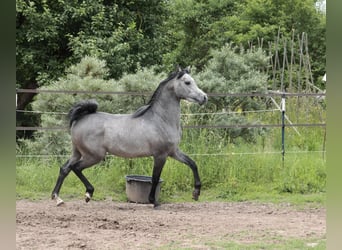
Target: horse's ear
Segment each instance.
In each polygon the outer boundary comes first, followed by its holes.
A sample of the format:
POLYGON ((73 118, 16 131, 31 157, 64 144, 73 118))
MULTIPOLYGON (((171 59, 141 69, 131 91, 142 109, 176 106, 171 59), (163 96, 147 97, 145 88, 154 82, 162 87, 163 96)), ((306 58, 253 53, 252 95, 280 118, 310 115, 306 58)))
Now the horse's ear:
POLYGON ((182 67, 181 69, 180 65, 177 65, 176 67, 176 71, 179 72, 183 71, 182 70, 182 67))
POLYGON ((191 68, 192 67, 188 66, 185 68, 185 72, 186 71, 189 73, 191 73, 191 68))

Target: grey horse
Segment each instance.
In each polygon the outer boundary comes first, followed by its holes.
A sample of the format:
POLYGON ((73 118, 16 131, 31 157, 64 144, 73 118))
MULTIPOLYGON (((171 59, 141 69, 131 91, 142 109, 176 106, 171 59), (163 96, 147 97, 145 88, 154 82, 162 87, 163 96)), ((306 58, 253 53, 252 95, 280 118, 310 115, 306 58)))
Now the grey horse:
POLYGON ((72 156, 60 169, 57 181, 52 193, 52 199, 56 200, 58 206, 64 203, 59 196, 59 192, 66 177, 72 170, 86 187, 86 203, 90 200, 94 192, 94 188, 81 171, 103 160, 107 153, 117 156, 128 158, 153 156, 154 164, 152 176, 152 185, 148 200, 156 207, 160 204, 155 198, 155 192, 164 164, 169 156, 189 166, 193 172, 195 188, 193 192, 193 199, 198 200, 200 193, 201 183, 196 163, 179 149, 179 145, 181 138, 180 112, 180 100, 184 99, 201 105, 206 103, 208 99, 207 95, 199 88, 190 74, 189 68, 183 69, 179 68, 163 81, 158 86, 147 105, 140 107, 134 114, 113 114, 97 111, 98 103, 93 100, 82 101, 72 107, 68 114, 72 144, 72 156))

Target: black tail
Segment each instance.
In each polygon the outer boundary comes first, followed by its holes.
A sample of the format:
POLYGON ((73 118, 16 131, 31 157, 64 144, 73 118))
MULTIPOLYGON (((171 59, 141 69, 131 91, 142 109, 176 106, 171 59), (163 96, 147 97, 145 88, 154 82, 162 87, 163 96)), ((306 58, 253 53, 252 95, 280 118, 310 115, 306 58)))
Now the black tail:
POLYGON ((68 113, 69 124, 70 128, 75 120, 76 121, 80 119, 84 116, 88 114, 94 113, 97 111, 98 103, 94 100, 86 100, 78 103, 73 106, 68 113))

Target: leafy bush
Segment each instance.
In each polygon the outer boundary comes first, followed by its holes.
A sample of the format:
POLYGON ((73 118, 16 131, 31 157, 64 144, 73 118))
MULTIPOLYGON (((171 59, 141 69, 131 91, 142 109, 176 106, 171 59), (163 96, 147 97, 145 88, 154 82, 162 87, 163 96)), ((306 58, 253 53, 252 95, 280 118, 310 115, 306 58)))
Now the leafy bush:
MULTIPOLYGON (((268 64, 268 58, 261 49, 245 51, 241 48, 228 44, 220 49, 212 51, 212 58, 203 71, 198 73, 198 83, 206 92, 213 93, 227 93, 232 94, 249 93, 265 93, 267 89, 267 75, 262 70, 266 68, 268 64)), ((266 109, 266 99, 262 97, 228 96, 226 97, 210 97, 210 111, 213 112, 223 111, 228 113, 228 115, 216 116, 209 121, 216 125, 232 125, 258 123, 253 117, 252 120, 243 114, 244 111, 251 111, 255 110, 266 109)), ((255 135, 261 133, 263 129, 243 128, 233 128, 226 131, 222 130, 224 134, 228 135, 231 141, 238 137, 242 137, 247 141, 254 141, 255 135)))
MULTIPOLYGON (((260 70, 266 68, 268 64, 268 58, 261 49, 244 51, 243 49, 228 44, 218 50, 214 50, 212 53, 213 58, 209 62, 203 71, 198 74, 199 83, 207 92, 214 93, 228 93, 232 94, 237 93, 265 93, 267 89, 267 75, 260 70)), ((227 97, 225 98, 218 98, 213 100, 217 106, 217 110, 227 109, 234 111, 239 109, 246 110, 259 108, 264 104, 257 98, 235 97, 227 97)))

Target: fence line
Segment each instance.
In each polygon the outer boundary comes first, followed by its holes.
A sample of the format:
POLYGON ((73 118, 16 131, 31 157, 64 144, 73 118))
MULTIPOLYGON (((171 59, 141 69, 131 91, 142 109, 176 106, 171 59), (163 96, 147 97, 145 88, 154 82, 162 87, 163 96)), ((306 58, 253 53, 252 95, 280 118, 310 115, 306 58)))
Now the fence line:
POLYGON ((55 112, 43 111, 39 111, 23 110, 16 110, 16 112, 23 113, 28 113, 41 114, 45 114, 60 115, 67 115, 67 112, 55 112))
MULTIPOLYGON (((298 123, 294 124, 290 122, 289 124, 252 124, 220 125, 183 125, 182 129, 223 129, 246 128, 282 128, 291 127, 295 129, 297 127, 326 127, 326 123, 298 123)), ((277 103, 275 101, 272 97, 278 96, 283 98, 288 97, 324 97, 326 96, 325 92, 315 93, 287 93, 276 91, 270 91, 267 93, 209 93, 208 96, 215 97, 270 97, 275 104, 277 103)), ((17 89, 17 93, 45 93, 68 94, 93 94, 120 95, 143 96, 151 95, 153 92, 125 92, 97 91, 99 92, 76 90, 78 91, 56 90, 26 89, 17 89)), ((284 150, 280 151, 258 152, 242 152, 238 153, 234 152, 226 153, 214 153, 190 154, 190 156, 207 157, 221 157, 230 156, 253 155, 267 154, 269 155, 284 154, 284 150)), ((281 111, 280 106, 277 105, 277 109, 259 110, 235 112, 226 111, 220 112, 209 112, 180 114, 183 116, 218 115, 240 114, 247 113, 276 112, 281 111)), ((68 126, 44 127, 29 127, 17 126, 16 130, 32 131, 43 130, 47 131, 68 130, 68 126)), ((50 157, 65 158, 69 157, 69 155, 17 155, 16 158, 48 158, 50 157)), ((66 115, 66 112, 55 112, 35 111, 17 110, 17 112, 22 113, 50 114, 61 115, 66 115)), ((320 151, 286 151, 286 154, 298 154, 321 153, 325 154, 326 150, 320 151)), ((107 155, 107 157, 115 157, 111 155, 107 155)))
MULTIPOLYGON (((294 124, 290 122, 290 124, 250 124, 228 125, 184 125, 183 128, 186 129, 219 129, 242 128, 267 128, 290 127, 294 128, 296 131, 296 127, 324 127, 327 125, 324 123, 318 123, 310 124, 306 123, 300 124, 294 124)), ((268 93, 209 93, 208 96, 219 97, 257 97, 255 96, 264 97, 270 97, 275 104, 275 100, 271 96, 293 97, 308 96, 318 96, 323 97, 326 95, 325 92, 315 93, 288 93, 277 91, 268 91, 268 93)), ((104 91, 100 91, 72 90, 55 90, 33 89, 17 89, 17 93, 50 93, 67 94, 65 93, 74 94, 80 93, 85 94, 87 93, 92 94, 101 94, 132 95, 150 95, 153 93, 147 92, 126 92, 104 91)), ((232 112, 199 113, 187 114, 182 114, 182 116, 209 115, 216 115, 244 113, 272 112, 281 110, 277 107, 279 109, 250 111, 232 112)), ((56 130, 67 130, 67 127, 29 127, 17 126, 15 131, 19 131, 56 130)), ((17 110, 17 112, 24 113, 36 113, 41 114, 45 113, 48 114, 65 115, 68 113, 62 112, 53 112, 33 111, 17 110)))
MULTIPOLYGON (((267 110, 256 110, 246 111, 242 111, 230 112, 232 111, 224 112, 220 112, 194 113, 181 113, 181 116, 191 116, 210 115, 227 115, 234 114, 253 113, 272 112, 279 111, 279 109, 269 109, 267 110)), ((29 113, 42 114, 63 115, 67 115, 67 112, 57 112, 39 111, 20 110, 16 110, 17 112, 22 113, 29 113)))
MULTIPOLYGON (((272 154, 282 154, 282 151, 268 151, 264 152, 241 152, 221 153, 211 153, 187 154, 190 156, 209 156, 213 157, 220 156, 230 156, 249 155, 272 154)), ((53 157, 60 158, 67 158, 71 156, 69 155, 23 155, 19 154, 21 155, 16 155, 16 158, 55 158, 53 157)), ((323 151, 288 151, 285 153, 290 154, 296 154, 301 153, 299 154, 319 153, 326 153, 326 151, 321 150, 323 151)), ((113 158, 118 156, 112 155, 106 155, 106 157, 108 157, 113 158)))
MULTIPOLYGON (((16 92, 19 93, 44 93, 67 94, 93 94, 116 95, 124 95, 145 96, 152 95, 154 92, 144 92, 132 91, 128 92, 122 91, 98 91, 76 90, 57 90, 37 89, 17 89, 16 92)), ((266 93, 256 93, 258 92, 252 93, 207 93, 208 96, 215 97, 225 97, 223 96, 232 97, 257 97, 278 96, 283 96, 281 95, 298 97, 303 96, 326 96, 326 92, 314 93, 290 93, 275 91, 269 91, 266 93)))
MULTIPOLYGON (((284 126, 281 124, 253 124, 247 125, 249 124, 245 125, 184 125, 183 128, 204 128, 221 129, 228 128, 226 129, 233 128, 276 128, 284 126)), ((310 123, 312 124, 304 123, 299 123, 297 124, 285 124, 285 127, 324 127, 327 125, 324 123, 310 123)))
MULTIPOLYGON (((288 93, 277 91, 268 91, 268 93, 209 93, 208 96, 219 97, 254 97, 258 96, 261 97, 280 96, 285 97, 316 96, 326 96, 325 92, 317 93, 288 93)), ((65 93, 73 94, 80 93, 87 94, 85 93, 94 94, 105 94, 128 95, 150 95, 153 93, 147 92, 121 92, 101 91, 93 92, 95 91, 69 90, 54 90, 32 89, 17 89, 17 93, 50 93, 67 94, 65 93)), ((282 124, 246 124, 244 125, 184 125, 183 128, 186 129, 192 129, 196 128, 199 129, 203 128, 214 129, 245 128, 271 128, 282 127, 282 124)), ((201 113, 187 114, 181 114, 184 116, 207 115, 232 114, 242 113, 263 112, 270 112, 279 111, 279 106, 278 109, 250 111, 232 112, 201 113)), ((54 130, 66 130, 68 127, 29 127, 17 126, 15 130, 19 131, 54 130)), ((303 124, 291 124, 285 124, 285 127, 320 127, 324 127, 327 125, 325 123, 303 124)), ((51 112, 33 111, 17 110, 17 112, 24 113, 24 112, 33 113, 42 113, 64 115, 68 113, 63 112, 51 112)), ((273 102, 275 100, 272 98, 273 102)))
MULTIPOLYGON (((183 125, 182 128, 185 129, 221 129, 240 128, 278 128, 284 126, 281 124, 249 124, 251 125, 245 124, 247 125, 183 125)), ((19 126, 15 128, 17 131, 24 130, 28 131, 43 130, 66 130, 69 128, 67 127, 25 127, 19 126)), ((312 124, 304 123, 300 123, 296 124, 285 124, 285 127, 326 127, 326 123, 310 123, 312 124)))

